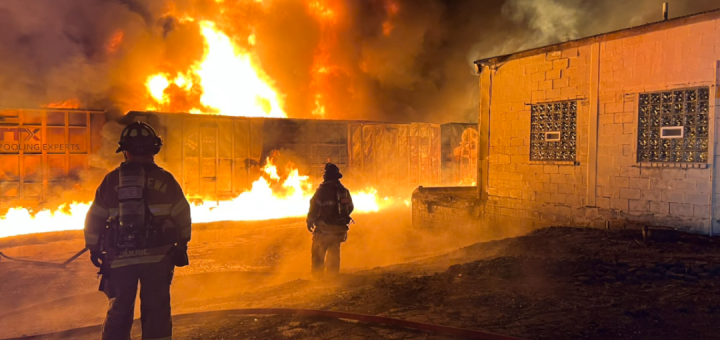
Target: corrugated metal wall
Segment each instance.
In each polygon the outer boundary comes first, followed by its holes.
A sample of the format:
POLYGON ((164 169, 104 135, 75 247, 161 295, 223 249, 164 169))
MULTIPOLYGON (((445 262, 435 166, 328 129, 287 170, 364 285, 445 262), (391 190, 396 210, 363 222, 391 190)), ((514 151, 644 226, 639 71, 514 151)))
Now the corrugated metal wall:
POLYGON ((63 184, 69 179, 77 179, 84 175, 88 168, 88 154, 92 151, 94 146, 91 129, 104 124, 104 116, 93 115, 91 111, 69 110, 0 110, 0 202, 5 205, 11 202, 15 203, 24 200, 42 201, 66 189, 63 184))
POLYGON ((347 170, 349 165, 348 156, 348 130, 347 121, 320 120, 279 119, 266 119, 264 126, 264 156, 268 155, 273 150, 288 150, 301 157, 308 167, 309 175, 320 179, 326 162, 333 162, 343 171, 347 170))
POLYGON ((449 123, 441 125, 442 143, 442 169, 443 185, 455 186, 460 185, 469 185, 476 181, 477 176, 478 124, 458 123, 449 123))
MULTIPOLYGON (((156 128, 166 143, 156 160, 177 178, 188 196, 228 198, 248 189, 258 177, 258 167, 273 150, 289 150, 299 157, 315 180, 320 180, 325 162, 337 163, 346 175, 346 182, 364 186, 371 185, 378 189, 409 189, 420 185, 429 186, 441 184, 441 125, 420 123, 394 124, 348 121, 250 118, 202 115, 130 112, 123 123, 135 120, 148 122, 156 128)), ((0 110, 0 201, 16 204, 22 200, 46 201, 82 182, 83 186, 94 189, 104 174, 122 159, 113 153, 122 124, 106 123, 104 113, 78 110, 0 110), (93 171, 98 176, 86 176, 93 171)), ((87 199, 92 199, 90 190, 87 199)))
POLYGON ((354 175, 359 176, 363 182, 376 184, 378 188, 409 187, 436 185, 440 185, 440 126, 436 124, 413 123, 407 124, 350 123, 350 166, 354 175))
POLYGON ((238 119, 230 117, 202 115, 168 114, 139 115, 135 120, 145 120, 157 127, 166 142, 158 158, 158 162, 175 175, 189 196, 227 198, 249 188, 254 179, 249 176, 249 165, 259 163, 263 148, 263 121, 259 119, 238 119))

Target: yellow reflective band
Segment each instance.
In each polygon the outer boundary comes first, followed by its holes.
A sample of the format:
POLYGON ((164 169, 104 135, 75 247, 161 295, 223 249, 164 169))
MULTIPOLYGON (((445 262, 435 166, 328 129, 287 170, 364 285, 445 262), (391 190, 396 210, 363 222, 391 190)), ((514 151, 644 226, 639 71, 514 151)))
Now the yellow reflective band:
POLYGON ((106 209, 96 204, 92 204, 90 210, 90 214, 98 217, 107 218, 108 216, 109 211, 106 209))
POLYGON ((172 206, 171 204, 157 204, 153 205, 149 205, 148 207, 153 215, 158 216, 163 216, 170 215, 171 210, 172 206))
POLYGON ((110 216, 117 216, 119 213, 119 208, 110 208, 108 211, 110 216))
POLYGON ((171 212, 171 216, 176 216, 184 210, 184 209, 189 208, 189 205, 187 201, 184 198, 173 207, 171 212))
POLYGON ((156 263, 161 261, 166 255, 162 254, 164 255, 145 256, 123 259, 119 259, 113 260, 110 267, 115 268, 122 267, 130 265, 141 264, 156 263))

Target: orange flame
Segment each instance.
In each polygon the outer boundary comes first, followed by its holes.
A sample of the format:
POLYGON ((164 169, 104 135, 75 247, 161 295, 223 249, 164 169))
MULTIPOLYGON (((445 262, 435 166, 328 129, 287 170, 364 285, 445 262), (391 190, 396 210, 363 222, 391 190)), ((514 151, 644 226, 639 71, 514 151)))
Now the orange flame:
POLYGON ((388 16, 382 26, 384 36, 389 36, 392 32, 394 28, 392 21, 398 14, 400 9, 399 4, 393 1, 389 1, 385 3, 386 15, 388 16))
POLYGON ((337 12, 331 8, 328 0, 317 0, 308 2, 308 8, 310 12, 320 20, 320 26, 321 34, 320 41, 315 53, 312 69, 312 77, 311 88, 314 92, 315 104, 312 114, 323 118, 326 114, 326 97, 322 95, 324 94, 330 86, 328 77, 331 70, 335 68, 329 60, 331 52, 337 45, 337 34, 336 30, 337 16, 337 12))
POLYGON ((308 2, 308 7, 311 13, 323 20, 332 21, 336 20, 336 14, 334 10, 328 5, 327 1, 321 0, 314 0, 308 2))
POLYGON ((45 108, 64 109, 76 109, 80 107, 80 103, 79 99, 68 99, 68 100, 51 103, 47 104, 41 106, 45 108))
POLYGON ((106 49, 108 53, 112 54, 116 52, 119 48, 123 41, 124 37, 124 32, 121 30, 117 30, 113 35, 106 45, 106 49))
MULTIPOLYGON (((199 106, 188 110, 192 113, 217 114, 232 116, 263 117, 271 117, 282 118, 287 116, 282 107, 282 99, 273 87, 272 82, 255 60, 251 53, 243 50, 237 45, 211 21, 199 21, 200 31, 205 40, 205 53, 202 61, 197 63, 184 73, 178 73, 173 77, 166 73, 159 73, 148 76, 145 84, 152 102, 147 108, 151 110, 160 110, 172 103, 167 91, 173 83, 180 90, 189 94, 195 90, 201 93, 199 106)), ((251 46, 255 44, 255 35, 248 37, 251 46)))
MULTIPOLYGON (((298 170, 290 164, 285 177, 279 176, 272 158, 268 157, 266 165, 261 169, 263 175, 253 183, 251 189, 230 200, 218 201, 207 201, 191 206, 191 214, 194 223, 204 223, 222 221, 241 221, 274 219, 306 216, 310 200, 314 192, 309 176, 300 175, 298 170)), ((0 238, 24 234, 70 230, 79 230, 83 228, 85 217, 92 202, 74 202, 70 204, 65 204, 54 210, 46 209, 36 212, 21 207, 11 208, 4 216, 0 216, 0 238)), ((408 200, 388 198, 381 199, 375 188, 368 188, 351 193, 356 212, 376 212, 386 207, 399 204, 410 205, 408 200)))

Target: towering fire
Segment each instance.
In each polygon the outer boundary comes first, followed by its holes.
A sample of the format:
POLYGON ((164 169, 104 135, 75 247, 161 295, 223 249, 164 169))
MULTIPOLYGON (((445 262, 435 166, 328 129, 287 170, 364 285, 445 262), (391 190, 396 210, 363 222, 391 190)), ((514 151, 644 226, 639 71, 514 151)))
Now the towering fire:
POLYGON ((333 0, 309 0, 308 5, 310 12, 320 21, 320 40, 315 52, 311 74, 312 78, 311 89, 314 93, 314 102, 315 106, 312 112, 314 116, 322 118, 326 116, 326 95, 324 90, 329 86, 329 78, 331 70, 336 71, 330 61, 330 54, 335 46, 337 38, 336 29, 337 20, 338 13, 330 7, 333 0))
MULTIPOLYGON (((205 50, 203 60, 196 63, 187 70, 178 71, 173 75, 166 73, 158 73, 149 76, 145 84, 153 102, 146 109, 153 110, 172 109, 172 100, 169 93, 175 92, 176 97, 180 94, 185 99, 193 97, 199 93, 199 100, 188 111, 192 113, 215 114, 234 116, 263 117, 273 117, 280 118, 287 117, 282 107, 282 100, 272 85, 272 80, 264 73, 251 52, 244 51, 211 21, 201 21, 197 22, 204 40, 205 50)), ((250 45, 254 45, 255 35, 250 35, 247 39, 250 45)))
MULTIPOLYGON (((354 100, 356 86, 353 79, 360 76, 363 61, 348 58, 347 35, 353 19, 349 9, 351 5, 341 0, 297 0, 288 2, 253 0, 248 1, 194 0, 186 2, 169 0, 158 2, 159 6, 143 8, 145 3, 124 13, 124 19, 142 17, 147 25, 141 28, 130 24, 115 22, 88 44, 98 42, 97 46, 83 46, 87 58, 93 62, 77 63, 90 67, 97 66, 105 72, 102 77, 88 77, 85 73, 53 78, 69 78, 79 87, 92 87, 102 79, 109 83, 97 84, 98 89, 58 91, 58 99, 72 98, 43 105, 48 108, 69 109, 92 106, 93 100, 109 99, 129 110, 143 109, 156 111, 237 116, 285 118, 291 109, 297 117, 336 118, 349 118, 338 111, 354 100), (285 56, 285 46, 303 45, 297 50, 307 53, 302 69, 292 70, 292 77, 282 78, 283 69, 274 65, 285 56), (300 27, 302 40, 307 32, 309 42, 285 41, 285 33, 277 34, 299 18, 309 19, 300 27), (294 3, 302 14, 293 14, 288 21, 276 27, 267 25, 294 3), (91 85, 74 81, 87 80, 91 85), (294 96, 290 107, 288 96, 294 96), (66 93, 82 93, 75 97, 66 93)), ((308 177, 301 175, 297 168, 282 172, 269 159, 262 176, 253 183, 252 189, 231 200, 203 203, 192 207, 195 222, 206 222, 226 220, 254 220, 301 216, 305 214, 312 191, 308 177)), ((0 237, 46 231, 81 229, 90 202, 69 202, 55 209, 38 211, 21 207, 12 208, 0 220, 0 237)), ((380 199, 374 187, 353 193, 358 212, 376 211, 387 204, 402 203, 403 199, 380 199)), ((392 35, 399 6, 396 0, 382 0, 386 18, 374 23, 380 36, 392 35)))

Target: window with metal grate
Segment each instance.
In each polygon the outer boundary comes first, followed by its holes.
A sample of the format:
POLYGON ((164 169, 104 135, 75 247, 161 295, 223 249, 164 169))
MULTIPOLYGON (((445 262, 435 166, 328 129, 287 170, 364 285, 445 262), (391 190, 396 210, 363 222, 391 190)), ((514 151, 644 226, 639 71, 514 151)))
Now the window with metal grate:
POLYGON ((639 94, 637 162, 702 163, 708 162, 709 106, 709 87, 704 87, 692 88, 646 93, 639 94))
POLYGON ((559 102, 536 104, 531 105, 531 138, 530 161, 576 161, 577 117, 577 101, 559 101, 559 102))

